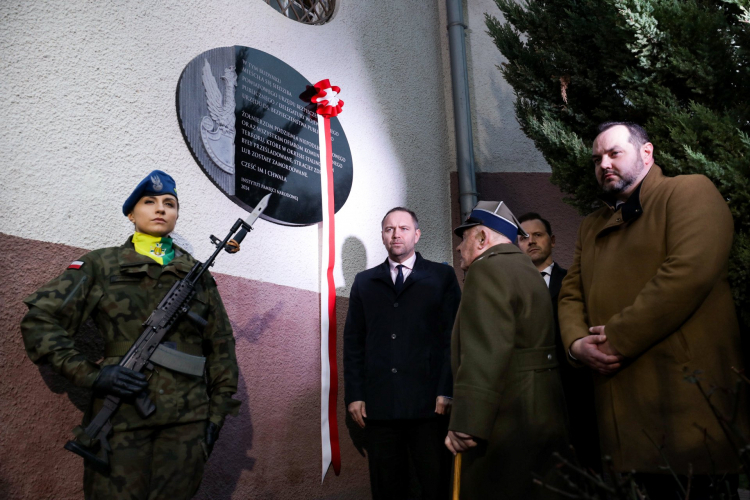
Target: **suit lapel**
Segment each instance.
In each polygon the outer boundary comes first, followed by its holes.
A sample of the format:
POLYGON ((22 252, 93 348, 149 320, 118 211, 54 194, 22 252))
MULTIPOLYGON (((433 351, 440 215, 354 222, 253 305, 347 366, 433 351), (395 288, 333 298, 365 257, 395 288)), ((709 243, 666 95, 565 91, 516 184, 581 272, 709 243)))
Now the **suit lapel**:
POLYGON ((557 297, 560 291, 561 287, 562 280, 566 274, 566 272, 560 268, 560 267, 556 262, 552 269, 552 272, 550 278, 549 292, 551 297, 554 299, 557 297))
POLYGON ((394 287, 389 268, 388 259, 387 259, 377 267, 376 271, 373 275, 371 279, 376 280, 382 281, 388 285, 392 288, 394 287))
POLYGON ((412 271, 409 275, 405 281, 403 286, 399 294, 402 293, 414 283, 418 281, 427 277, 426 266, 424 260, 419 253, 416 253, 417 257, 412 271))
MULTIPOLYGON (((412 271, 406 279, 400 291, 397 296, 402 293, 414 283, 429 276, 426 270, 426 265, 421 255, 417 252, 417 257, 412 271)), ((395 294, 395 286, 391 274, 388 259, 387 259, 381 264, 380 264, 371 279, 384 282, 395 294)))

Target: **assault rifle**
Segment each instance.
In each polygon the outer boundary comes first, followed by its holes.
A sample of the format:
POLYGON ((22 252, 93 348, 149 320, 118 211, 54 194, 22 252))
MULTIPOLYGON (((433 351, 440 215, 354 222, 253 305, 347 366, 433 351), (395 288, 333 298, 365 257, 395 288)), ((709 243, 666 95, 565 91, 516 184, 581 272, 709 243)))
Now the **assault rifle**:
MULTIPOLYGON (((204 327, 207 322, 198 315, 189 312, 190 302, 196 293, 195 286, 208 268, 212 266, 216 257, 222 249, 233 254, 239 249, 239 245, 268 204, 269 193, 259 203, 246 220, 238 219, 232 227, 228 235, 222 241, 211 234, 211 241, 217 248, 208 260, 204 263, 197 262, 184 279, 179 280, 175 283, 143 325, 145 329, 121 360, 119 365, 138 372, 154 369, 152 357, 156 354, 170 352, 172 356, 186 356, 196 358, 162 346, 162 340, 185 314, 192 320, 204 327)), ((105 472, 109 469, 109 458, 108 453, 112 451, 107 438, 112 429, 110 418, 118 409, 121 403, 121 397, 109 395, 105 399, 102 409, 98 412, 85 429, 81 425, 74 429, 75 439, 67 442, 64 448, 81 456, 94 467, 105 472)), ((137 411, 144 418, 153 414, 156 408, 144 390, 139 394, 134 403, 137 411)))

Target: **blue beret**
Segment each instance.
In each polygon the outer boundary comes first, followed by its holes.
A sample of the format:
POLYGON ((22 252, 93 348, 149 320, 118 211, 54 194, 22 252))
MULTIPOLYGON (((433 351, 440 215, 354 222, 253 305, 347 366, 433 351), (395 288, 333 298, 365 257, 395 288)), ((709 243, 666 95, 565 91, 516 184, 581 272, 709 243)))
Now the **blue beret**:
POLYGON ((145 196, 152 196, 170 194, 177 198, 176 188, 176 184, 173 178, 165 172, 158 170, 154 170, 149 174, 139 183, 131 194, 124 203, 122 208, 123 214, 127 216, 132 211, 139 200, 145 196))

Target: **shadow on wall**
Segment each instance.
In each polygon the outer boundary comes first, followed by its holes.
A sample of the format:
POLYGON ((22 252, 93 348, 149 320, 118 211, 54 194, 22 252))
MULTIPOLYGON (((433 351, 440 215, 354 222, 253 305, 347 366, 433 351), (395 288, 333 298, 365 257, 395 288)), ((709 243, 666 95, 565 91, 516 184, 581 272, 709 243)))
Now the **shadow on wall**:
POLYGON ((215 449, 206 465, 203 480, 204 485, 210 485, 210 498, 220 499, 231 498, 233 493, 237 488, 244 471, 252 471, 256 463, 256 458, 250 455, 252 448, 254 429, 251 416, 251 410, 247 405, 248 395, 246 389, 247 385, 244 374, 240 371, 238 391, 234 398, 243 401, 237 417, 227 417, 215 449))
MULTIPOLYGON (((343 244, 341 252, 342 266, 345 281, 342 287, 337 288, 337 296, 345 294, 346 290, 351 288, 357 273, 366 270, 367 266, 367 253, 364 243, 356 237, 348 237, 343 244)), ((344 423, 348 431, 349 436, 358 453, 365 458, 365 450, 364 431, 353 420, 345 407, 345 418, 344 423)), ((338 325, 338 330, 343 331, 346 315, 346 311, 342 311, 340 306, 336 306, 340 313, 337 314, 340 325, 338 325)), ((339 364, 343 373, 343 354, 341 354, 339 364)), ((343 393, 345 389, 343 386, 338 389, 343 393)))
MULTIPOLYGON (((253 447, 254 429, 252 418, 252 409, 248 403, 251 399, 247 388, 252 384, 246 380, 241 362, 240 367, 238 390, 234 398, 242 402, 237 417, 227 417, 215 449, 206 465, 204 476, 204 484, 211 484, 210 498, 230 498, 237 488, 244 472, 253 470, 257 459, 249 454, 253 447)), ((268 329, 268 325, 273 324, 282 313, 283 303, 280 301, 270 309, 261 314, 253 314, 243 321, 231 321, 236 341, 237 351, 248 349, 259 342, 268 329)))
POLYGON ((343 243, 340 254, 342 270, 344 278, 344 285, 336 288, 337 296, 344 296, 353 283, 357 273, 366 270, 367 266, 367 252, 364 243, 356 237, 350 236, 343 243))

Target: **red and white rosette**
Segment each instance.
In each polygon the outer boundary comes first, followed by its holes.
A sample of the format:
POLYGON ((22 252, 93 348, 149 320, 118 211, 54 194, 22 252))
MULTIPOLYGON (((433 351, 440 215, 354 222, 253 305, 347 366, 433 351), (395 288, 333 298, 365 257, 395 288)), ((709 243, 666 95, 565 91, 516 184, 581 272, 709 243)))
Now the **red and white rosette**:
POLYGON ((336 293, 333 272, 335 260, 334 182, 333 173, 330 120, 341 112, 344 103, 338 96, 341 88, 330 85, 329 79, 324 79, 313 86, 318 92, 310 101, 317 104, 319 139, 319 147, 321 166, 322 223, 321 282, 321 411, 322 463, 322 482, 331 464, 337 476, 340 472, 340 453, 336 407, 338 392, 338 378, 336 356, 336 293))

